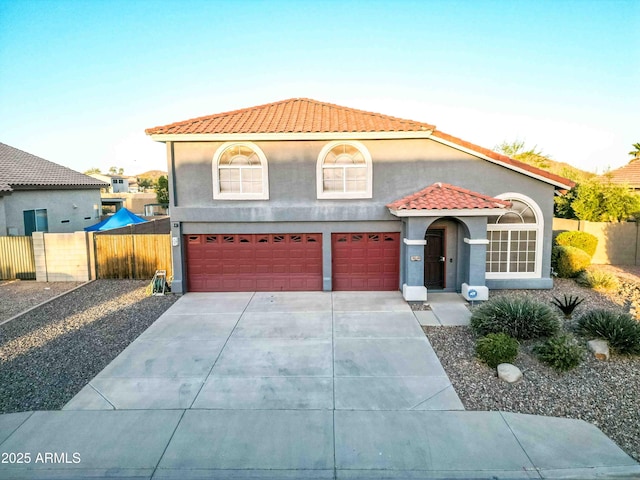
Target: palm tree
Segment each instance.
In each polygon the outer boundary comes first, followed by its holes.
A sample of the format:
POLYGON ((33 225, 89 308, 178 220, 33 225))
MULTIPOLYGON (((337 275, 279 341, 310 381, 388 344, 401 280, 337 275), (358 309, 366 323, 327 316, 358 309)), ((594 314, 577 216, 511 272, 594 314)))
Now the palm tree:
POLYGON ((640 158, 640 141, 639 143, 635 143, 632 145, 634 148, 635 149, 631 151, 630 150, 629 155, 633 156, 633 160, 634 159, 640 158))

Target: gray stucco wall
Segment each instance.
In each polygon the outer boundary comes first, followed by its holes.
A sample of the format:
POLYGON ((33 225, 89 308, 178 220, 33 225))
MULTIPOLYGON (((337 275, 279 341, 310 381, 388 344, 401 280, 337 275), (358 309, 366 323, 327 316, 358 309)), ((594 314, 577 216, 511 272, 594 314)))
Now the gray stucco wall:
POLYGON ((4 236, 7 235, 7 228, 6 221, 5 206, 4 197, 0 196, 0 236, 4 236))
MULTIPOLYGON (((542 211, 544 222, 542 272, 542 281, 530 280, 486 281, 490 288, 521 286, 530 288, 546 284, 550 273, 553 202, 553 186, 429 139, 408 139, 404 140, 365 140, 359 141, 369 150, 373 164, 373 198, 349 200, 318 200, 316 189, 316 165, 319 153, 329 141, 264 141, 254 142, 264 153, 268 161, 269 177, 269 200, 243 201, 213 200, 212 159, 223 142, 177 142, 168 145, 168 169, 171 177, 176 180, 172 190, 171 220, 180 226, 173 227, 173 235, 179 237, 185 233, 208 233, 226 228, 227 233, 241 233, 246 227, 251 231, 281 231, 310 231, 304 225, 310 222, 396 222, 400 226, 399 219, 390 214, 385 205, 437 182, 448 183, 489 195, 495 196, 508 192, 516 192, 534 199, 542 211)), ((474 246, 473 251, 457 252, 458 256, 469 257, 474 261, 470 272, 466 265, 456 265, 457 284, 461 282, 461 277, 476 276, 476 269, 481 265, 484 272, 484 258, 480 258, 486 247, 474 246)), ((412 275, 406 269, 410 266, 403 260, 400 264, 403 278, 412 275)), ((179 281, 180 266, 174 264, 174 277, 179 281)), ((180 247, 174 249, 174 258, 179 259, 180 247)), ((403 252, 410 254, 411 248, 402 247, 403 252)))
POLYGON ((2 197, 6 216, 5 233, 0 230, 0 234, 8 234, 10 227, 15 227, 18 235, 25 235, 23 211, 27 210, 43 208, 47 210, 48 232, 53 233, 62 233, 80 231, 86 227, 99 222, 99 210, 94 209, 94 205, 100 207, 100 189, 84 189, 82 190, 29 190, 15 191, 10 195, 2 197))

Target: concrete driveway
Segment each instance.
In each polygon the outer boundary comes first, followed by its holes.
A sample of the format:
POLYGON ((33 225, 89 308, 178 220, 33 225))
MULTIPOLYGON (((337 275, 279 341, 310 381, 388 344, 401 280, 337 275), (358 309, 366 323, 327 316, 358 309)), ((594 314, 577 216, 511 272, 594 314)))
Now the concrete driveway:
POLYGON ((176 409, 328 410, 339 409, 390 410, 459 410, 463 407, 439 361, 406 302, 395 292, 359 293, 285 292, 281 293, 263 293, 187 294, 173 306, 73 399, 65 409, 176 409))
POLYGON ((272 479, 449 478, 535 478, 559 476, 580 478, 640 473, 640 467, 594 426, 581 421, 495 412, 466 412, 416 319, 398 292, 266 293, 186 294, 59 412, 30 412, 0 416, 0 451, 9 452, 58 452, 71 461, 0 464, 0 478, 195 478, 272 479))

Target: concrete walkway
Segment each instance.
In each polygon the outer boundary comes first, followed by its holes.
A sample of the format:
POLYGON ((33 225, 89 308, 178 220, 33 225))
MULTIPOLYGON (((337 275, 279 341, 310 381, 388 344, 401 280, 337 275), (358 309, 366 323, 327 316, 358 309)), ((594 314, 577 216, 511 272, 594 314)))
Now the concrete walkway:
POLYGON ((186 294, 60 411, 0 415, 0 452, 30 453, 29 463, 0 463, 0 478, 196 478, 269 479, 494 478, 589 477, 640 474, 640 467, 595 427, 582 421, 493 412, 467 412, 463 408, 430 345, 401 295, 395 292, 267 293, 186 294))
POLYGON ((465 326, 470 324, 471 312, 467 306, 468 302, 458 293, 434 293, 428 292, 428 303, 432 310, 415 311, 414 313, 420 324, 424 326, 465 326))

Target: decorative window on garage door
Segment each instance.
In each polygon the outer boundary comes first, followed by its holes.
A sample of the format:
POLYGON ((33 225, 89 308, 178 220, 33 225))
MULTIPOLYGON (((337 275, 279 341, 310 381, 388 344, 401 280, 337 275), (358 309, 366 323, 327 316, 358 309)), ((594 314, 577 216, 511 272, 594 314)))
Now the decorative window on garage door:
POLYGON ((510 201, 512 205, 507 213, 497 216, 488 217, 487 232, 489 242, 487 246, 486 263, 486 275, 487 279, 512 278, 536 278, 541 276, 542 236, 542 214, 539 208, 532 199, 515 193, 510 193, 496 197, 501 199, 510 201))
POLYGON ((265 155, 256 145, 249 143, 225 143, 217 150, 213 160, 213 180, 214 184, 213 195, 214 199, 245 200, 269 199, 268 186, 268 165, 265 155))
POLYGON ((332 142, 325 146, 320 153, 317 163, 317 194, 319 199, 342 198, 348 199, 359 198, 372 198, 372 164, 370 155, 365 146, 358 142, 351 141, 349 142, 332 142))

